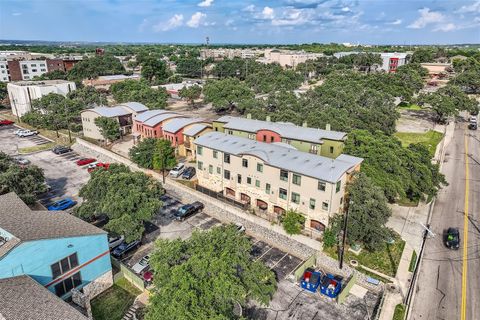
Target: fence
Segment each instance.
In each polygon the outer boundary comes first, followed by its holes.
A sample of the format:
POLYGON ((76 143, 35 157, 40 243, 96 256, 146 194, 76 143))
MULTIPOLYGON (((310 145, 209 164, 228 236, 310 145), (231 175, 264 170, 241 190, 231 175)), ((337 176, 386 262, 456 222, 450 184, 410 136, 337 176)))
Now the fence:
POLYGON ((113 265, 118 269, 121 270, 116 274, 114 276, 114 281, 116 281, 120 278, 124 277, 126 279, 133 285, 142 291, 142 292, 145 291, 145 285, 143 279, 141 278, 122 263, 121 262, 117 260, 112 258, 111 260, 113 265))
POLYGON ((297 281, 298 282, 303 275, 304 271, 308 268, 314 266, 316 262, 316 255, 314 254, 311 256, 306 260, 294 271, 295 281, 297 281))
POLYGON ((351 289, 356 282, 357 280, 357 272, 354 272, 341 292, 338 297, 338 303, 342 304, 344 302, 348 295, 351 289))
POLYGON ((201 192, 209 196, 224 202, 232 205, 241 209, 246 210, 250 207, 247 203, 240 202, 233 199, 225 196, 220 192, 216 192, 207 188, 203 187, 199 185, 196 185, 195 188, 196 190, 201 192))

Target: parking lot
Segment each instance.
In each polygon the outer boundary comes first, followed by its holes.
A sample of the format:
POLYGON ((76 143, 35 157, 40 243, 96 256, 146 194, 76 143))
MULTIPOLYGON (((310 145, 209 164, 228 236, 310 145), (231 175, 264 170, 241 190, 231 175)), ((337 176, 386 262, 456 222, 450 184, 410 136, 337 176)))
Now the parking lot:
MULTIPOLYGON (((78 201, 78 194, 80 189, 88 180, 90 176, 85 167, 78 167, 75 162, 82 157, 74 152, 59 155, 55 155, 51 150, 46 150, 38 152, 24 155, 20 157, 27 159, 33 164, 43 169, 47 184, 51 187, 50 191, 39 196, 40 201, 44 206, 63 197, 71 197, 78 201)), ((17 155, 19 148, 31 147, 52 142, 40 136, 34 136, 21 138, 16 136, 13 132, 18 128, 14 126, 0 127, 0 150, 10 155, 17 155)))

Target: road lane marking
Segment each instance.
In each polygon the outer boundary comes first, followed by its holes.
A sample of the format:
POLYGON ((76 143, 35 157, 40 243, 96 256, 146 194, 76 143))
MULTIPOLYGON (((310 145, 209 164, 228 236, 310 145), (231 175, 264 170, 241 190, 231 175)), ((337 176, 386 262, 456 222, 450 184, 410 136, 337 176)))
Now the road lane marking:
POLYGON ((468 153, 468 139, 465 131, 464 141, 465 149, 465 193, 464 216, 464 239, 463 243, 462 276, 462 289, 461 312, 461 320, 467 320, 466 308, 467 300, 467 275, 468 263, 467 259, 468 251, 468 221, 469 181, 469 171, 468 164, 469 166, 468 153))

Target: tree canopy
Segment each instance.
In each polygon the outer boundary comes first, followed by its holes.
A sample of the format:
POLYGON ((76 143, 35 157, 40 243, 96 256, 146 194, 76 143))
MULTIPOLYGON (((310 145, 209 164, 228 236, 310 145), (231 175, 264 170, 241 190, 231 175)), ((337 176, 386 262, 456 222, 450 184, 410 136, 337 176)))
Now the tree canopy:
POLYGON ((304 226, 306 219, 303 215, 293 210, 288 210, 281 218, 281 222, 284 229, 289 235, 298 234, 300 234, 304 226))
POLYGON ((140 239, 144 231, 144 222, 150 220, 159 210, 162 204, 159 198, 164 192, 161 183, 141 172, 131 172, 129 168, 124 165, 115 164, 111 164, 108 170, 94 170, 89 181, 81 189, 79 194, 84 200, 81 206, 76 209, 75 213, 79 216, 85 219, 90 219, 104 214, 108 216, 109 221, 105 227, 108 230, 118 235, 124 235, 127 242, 129 242, 140 239))
POLYGON ((185 57, 180 59, 179 59, 176 64, 176 72, 181 75, 185 77, 196 78, 200 78, 203 72, 203 64, 202 60, 200 60, 194 57, 185 57))
POLYGON ((15 192, 25 203, 31 205, 37 200, 37 194, 39 194, 46 191, 44 174, 42 169, 33 165, 22 166, 16 163, 13 158, 2 152, 0 152, 0 195, 11 192, 15 192))
POLYGON ((75 64, 73 68, 68 72, 68 79, 73 80, 80 81, 84 79, 93 79, 104 75, 108 75, 123 74, 127 72, 120 61, 112 55, 107 54, 105 55, 96 55, 92 57, 85 58, 81 61, 75 64))
POLYGON ((124 81, 115 83, 111 85, 110 90, 112 93, 115 100, 119 103, 134 101, 142 103, 151 109, 162 109, 166 107, 168 95, 165 89, 162 87, 156 88, 158 89, 151 88, 149 84, 145 81, 129 80, 124 81))
POLYGON ((253 261, 250 256, 252 248, 251 242, 245 235, 238 232, 234 226, 227 226, 215 227, 208 231, 195 231, 189 240, 157 240, 154 251, 151 257, 151 266, 154 271, 154 281, 155 287, 152 291, 147 309, 146 320, 167 319, 218 319, 236 319, 240 317, 234 313, 236 303, 245 308, 249 300, 255 300, 265 305, 269 302, 276 289, 276 282, 274 273, 260 261, 253 261))
POLYGON ((151 84, 161 84, 165 83, 167 79, 171 76, 171 73, 167 66, 166 62, 154 56, 149 56, 142 60, 141 65, 142 66, 141 73, 143 78, 147 80, 151 84))
POLYGON ((176 164, 175 151, 169 140, 163 139, 145 138, 130 149, 129 154, 131 160, 140 166, 144 168, 161 170, 173 168, 176 164))
POLYGON ((195 106, 195 99, 199 99, 202 92, 202 88, 198 85, 194 85, 188 87, 186 86, 179 90, 179 96, 184 99, 185 99, 193 106, 195 106))
POLYGON ((95 125, 97 125, 99 129, 101 134, 105 140, 106 141, 114 141, 120 138, 120 126, 119 122, 115 119, 114 118, 102 117, 97 117, 94 121, 95 125))
POLYGON ((250 100, 254 98, 254 94, 246 84, 235 78, 229 78, 221 80, 215 81, 210 81, 205 85, 204 89, 205 103, 210 103, 211 102, 217 112, 231 111, 235 109, 241 113, 244 109, 244 105, 245 101, 250 100))
POLYGON ((72 100, 81 103, 82 109, 90 108, 95 105, 99 106, 103 105, 107 105, 108 101, 107 100, 107 96, 106 92, 99 90, 92 86, 85 86, 72 91, 67 94, 67 98, 72 100))

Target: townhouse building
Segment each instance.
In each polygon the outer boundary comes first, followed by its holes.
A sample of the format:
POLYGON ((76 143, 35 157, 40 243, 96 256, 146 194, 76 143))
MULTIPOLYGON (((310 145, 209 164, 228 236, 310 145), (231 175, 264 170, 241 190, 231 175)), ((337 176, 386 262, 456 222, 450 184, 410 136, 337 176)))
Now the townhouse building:
POLYGON ((71 298, 73 288, 81 289, 88 298, 94 297, 112 285, 113 281, 107 234, 106 232, 66 212, 33 211, 14 193, 9 193, 0 196, 0 280, 24 275, 30 277, 53 294, 63 299, 71 298))
POLYGON ((175 118, 184 118, 186 117, 172 111, 162 110, 149 110, 137 116, 134 120, 133 133, 135 137, 142 138, 163 138, 163 126, 170 121, 175 118))
POLYGON ((342 154, 334 159, 299 151, 291 146, 280 143, 266 143, 246 138, 214 131, 202 135, 195 140, 197 155, 197 170, 198 184, 202 187, 248 205, 255 210, 275 216, 279 216, 288 210, 295 210, 304 215, 306 219, 306 227, 312 230, 323 231, 334 214, 343 212, 345 192, 345 187, 353 172, 359 170, 363 159, 342 154))
POLYGON ((330 126, 328 124, 326 130, 307 127, 305 122, 304 126, 298 126, 291 123, 283 122, 271 122, 269 116, 266 121, 252 119, 247 114, 247 118, 243 118, 228 116, 224 116, 212 122, 214 131, 223 132, 228 134, 247 138, 253 140, 269 143, 280 142, 293 146, 297 150, 331 158, 335 158, 342 153, 347 134, 343 132, 335 131, 330 130, 330 126))
POLYGON ((195 159, 196 157, 196 153, 195 140, 199 137, 204 134, 212 131, 212 127, 210 124, 202 123, 197 123, 190 126, 183 131, 184 140, 183 144, 179 146, 179 154, 184 156, 188 158, 195 159))
POLYGON ((196 124, 208 124, 207 120, 200 118, 176 118, 171 120, 163 126, 163 139, 169 140, 179 156, 187 156, 185 147, 184 146, 185 137, 183 133, 187 130, 192 126, 196 124))

